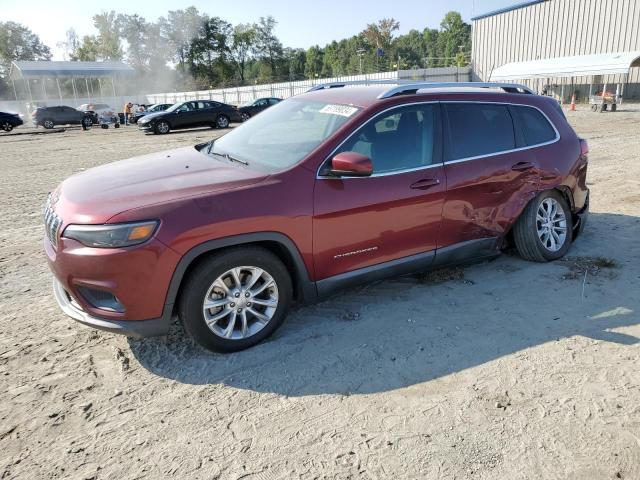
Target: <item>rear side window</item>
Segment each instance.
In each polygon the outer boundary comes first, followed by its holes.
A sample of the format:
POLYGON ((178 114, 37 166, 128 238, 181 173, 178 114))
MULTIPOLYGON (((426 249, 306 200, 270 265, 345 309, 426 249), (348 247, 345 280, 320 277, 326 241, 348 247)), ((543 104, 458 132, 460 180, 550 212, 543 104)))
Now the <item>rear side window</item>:
POLYGON ((527 146, 537 145, 555 140, 556 136, 556 132, 545 116, 538 110, 532 107, 516 106, 512 109, 518 117, 519 123, 527 146))
POLYGON ((507 106, 498 104, 456 103, 444 104, 446 112, 449 136, 448 159, 453 160, 480 156, 515 149, 515 139, 513 122, 507 106))

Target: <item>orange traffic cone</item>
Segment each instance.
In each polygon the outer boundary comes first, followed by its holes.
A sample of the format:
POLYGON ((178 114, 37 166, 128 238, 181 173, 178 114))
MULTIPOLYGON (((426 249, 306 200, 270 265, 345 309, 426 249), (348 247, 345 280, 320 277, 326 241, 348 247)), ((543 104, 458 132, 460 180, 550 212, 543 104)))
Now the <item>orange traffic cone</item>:
POLYGON ((574 111, 576 110, 575 99, 575 93, 573 93, 571 98, 570 111, 574 111))

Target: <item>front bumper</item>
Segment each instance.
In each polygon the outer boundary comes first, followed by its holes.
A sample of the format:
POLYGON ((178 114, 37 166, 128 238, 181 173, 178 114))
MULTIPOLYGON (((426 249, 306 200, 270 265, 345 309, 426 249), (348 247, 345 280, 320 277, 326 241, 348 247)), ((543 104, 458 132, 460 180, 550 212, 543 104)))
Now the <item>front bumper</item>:
POLYGON ((82 324, 98 329, 137 338, 152 336, 166 335, 169 329, 170 321, 170 317, 138 321, 124 321, 110 320, 94 317, 85 312, 73 298, 69 294, 58 280, 54 278, 53 283, 53 288, 54 296, 60 307, 65 314, 82 324))
POLYGON ((138 128, 139 130, 147 132, 152 132, 154 129, 154 125, 151 123, 140 123, 139 121, 137 122, 138 128))

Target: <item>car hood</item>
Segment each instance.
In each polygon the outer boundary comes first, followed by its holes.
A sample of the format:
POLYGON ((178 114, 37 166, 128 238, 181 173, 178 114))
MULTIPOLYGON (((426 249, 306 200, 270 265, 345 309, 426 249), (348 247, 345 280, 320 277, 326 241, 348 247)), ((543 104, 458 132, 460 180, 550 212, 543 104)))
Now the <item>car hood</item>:
POLYGON ((150 113, 143 115, 144 117, 144 122, 147 122, 152 120, 163 115, 168 112, 163 111, 161 112, 156 112, 150 113))
POLYGON ((133 158, 93 168, 73 176, 64 181, 52 196, 55 204, 54 209, 65 223, 104 223, 117 214, 133 209, 241 187, 259 182, 269 175, 251 170, 241 165, 228 163, 201 153, 192 146, 179 149, 161 152, 133 158))

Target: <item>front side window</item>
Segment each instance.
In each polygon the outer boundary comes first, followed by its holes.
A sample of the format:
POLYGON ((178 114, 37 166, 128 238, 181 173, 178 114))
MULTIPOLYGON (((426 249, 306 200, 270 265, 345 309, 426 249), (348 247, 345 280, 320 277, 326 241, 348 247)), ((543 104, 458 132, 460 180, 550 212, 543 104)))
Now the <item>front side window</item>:
POLYGON ((208 150, 202 150, 213 155, 234 157, 251 165, 270 171, 278 171, 292 166, 300 161, 345 123, 360 111, 359 107, 292 98, 279 103, 253 118, 251 122, 245 123, 213 142, 208 150))
POLYGON ((177 110, 177 111, 182 112, 187 112, 195 110, 195 106, 193 102, 186 102, 178 107, 177 110))
POLYGON ((556 131, 542 113, 538 110, 532 107, 514 106, 513 110, 519 118, 519 121, 527 146, 532 146, 552 141, 556 139, 556 131))
POLYGON ((499 104, 457 103, 444 104, 448 126, 448 160, 456 160, 492 154, 511 150, 516 147, 513 123, 508 106, 499 104))
POLYGON ((353 151, 369 157, 372 161, 374 174, 386 173, 429 166, 433 163, 434 141, 436 107, 432 104, 401 107, 382 114, 369 121, 341 146, 337 152, 353 151))

